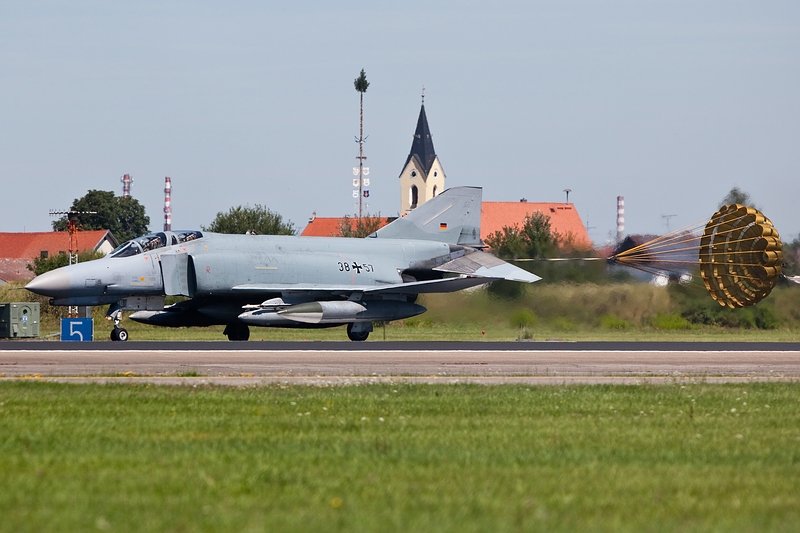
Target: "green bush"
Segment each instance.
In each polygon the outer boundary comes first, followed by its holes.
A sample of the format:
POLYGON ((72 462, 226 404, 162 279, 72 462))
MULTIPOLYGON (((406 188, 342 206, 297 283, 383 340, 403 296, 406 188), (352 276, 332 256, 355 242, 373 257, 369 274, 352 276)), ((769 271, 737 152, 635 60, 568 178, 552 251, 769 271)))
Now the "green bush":
POLYGON ((577 328, 576 324, 564 317, 557 317, 553 320, 552 324, 554 328, 559 331, 575 331, 577 328))
POLYGON ((730 328, 773 330, 782 326, 796 328, 800 319, 800 300, 796 286, 783 287, 779 285, 766 299, 755 306, 733 309, 720 305, 710 298, 704 286, 698 282, 687 285, 674 284, 669 287, 670 298, 680 315, 692 324, 730 328))
POLYGON ((429 320, 418 317, 411 317, 413 318, 406 319, 404 323, 406 327, 425 328, 429 328, 433 326, 433 322, 429 320))
POLYGON ((529 340, 534 339, 534 335, 532 331, 527 328, 521 328, 517 340, 529 340))
POLYGON ((520 329, 530 327, 536 324, 537 318, 535 314, 530 309, 520 309, 512 312, 509 320, 512 326, 520 329))
POLYGON ((753 312, 755 320, 755 325, 760 329, 770 330, 777 329, 780 324, 778 317, 772 307, 760 305, 753 308, 753 312))
POLYGON ((669 314, 657 314, 652 320, 652 324, 655 328, 665 330, 686 330, 691 328, 691 323, 684 317, 676 313, 671 313, 669 314))
POLYGON ((766 305, 762 303, 752 307, 733 309, 721 306, 712 301, 709 302, 695 302, 682 312, 681 316, 691 323, 696 324, 730 328, 755 329, 764 329, 769 330, 776 329, 781 325, 777 314, 771 305, 766 305))
POLYGON ((732 327, 739 327, 743 329, 755 329, 757 326, 755 316, 752 309, 748 308, 743 309, 737 309, 738 312, 732 315, 734 319, 732 322, 734 323, 732 327))
POLYGON ((601 327, 608 329, 612 329, 623 330, 628 329, 632 326, 629 322, 616 316, 612 314, 601 315, 598 321, 601 327))
POLYGON ((512 300, 521 298, 525 291, 525 284, 513 281, 500 280, 492 282, 488 287, 487 291, 490 295, 499 298, 512 300))

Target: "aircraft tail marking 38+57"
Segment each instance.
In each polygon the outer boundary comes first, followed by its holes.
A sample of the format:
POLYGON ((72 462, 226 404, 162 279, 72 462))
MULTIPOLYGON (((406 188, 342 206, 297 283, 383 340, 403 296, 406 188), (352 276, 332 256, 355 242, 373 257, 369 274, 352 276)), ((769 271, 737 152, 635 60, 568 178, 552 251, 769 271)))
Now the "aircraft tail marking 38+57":
POLYGON ((170 327, 224 325, 229 340, 248 340, 250 326, 315 328, 346 325, 350 340, 366 340, 374 322, 402 319, 423 313, 427 309, 415 303, 418 294, 457 291, 496 280, 534 282, 541 278, 480 250, 481 189, 473 187, 451 188, 364 239, 255 235, 225 235, 191 230, 156 232, 124 243, 105 258, 56 269, 38 276, 27 285, 27 290, 50 297, 52 305, 109 305, 108 315, 115 323, 112 340, 127 340, 127 332, 119 326, 122 310, 133 310, 132 321, 170 327), (165 307, 164 299, 171 295, 185 296, 183 301, 165 307))

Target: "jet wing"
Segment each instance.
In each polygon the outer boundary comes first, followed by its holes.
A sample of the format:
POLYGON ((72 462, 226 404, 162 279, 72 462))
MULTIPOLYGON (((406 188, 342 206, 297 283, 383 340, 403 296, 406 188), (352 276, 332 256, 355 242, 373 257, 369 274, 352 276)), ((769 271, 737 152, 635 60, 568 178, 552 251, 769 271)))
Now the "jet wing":
POLYGON ((234 292, 298 294, 336 295, 347 296, 355 293, 384 294, 416 294, 442 292, 453 292, 486 283, 492 280, 476 277, 459 276, 450 278, 383 285, 342 285, 302 284, 246 284, 233 287, 234 292))
POLYGON ((458 276, 440 279, 381 285, 336 285, 314 284, 246 284, 233 287, 236 292, 271 293, 289 293, 347 295, 355 293, 372 294, 418 294, 444 292, 453 292, 472 287, 496 280, 505 280, 523 282, 535 282, 542 278, 483 252, 475 251, 432 269, 437 271, 458 274, 458 276))

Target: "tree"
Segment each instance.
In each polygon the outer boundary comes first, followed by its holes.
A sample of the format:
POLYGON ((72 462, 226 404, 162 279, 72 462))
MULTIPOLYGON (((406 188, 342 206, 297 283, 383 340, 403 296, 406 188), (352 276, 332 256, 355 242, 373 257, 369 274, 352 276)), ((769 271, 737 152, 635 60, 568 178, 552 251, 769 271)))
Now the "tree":
MULTIPOLYGON (((78 220, 83 230, 109 230, 120 243, 137 237, 147 233, 150 220, 146 215, 144 207, 135 199, 131 197, 118 197, 111 191, 89 190, 85 196, 74 200, 71 207, 71 211, 93 211, 97 214, 88 214, 78 215, 78 220)), ((67 227, 67 216, 65 215, 52 223, 53 229, 57 231, 65 231, 67 227)))
MULTIPOLYGON (((69 265, 69 255, 65 253, 61 253, 45 258, 35 257, 33 264, 27 264, 27 269, 35 273, 37 276, 54 269, 69 265)), ((88 251, 83 251, 78 253, 78 262, 81 263, 105 257, 102 252, 88 251)))
POLYGON ((362 217, 356 217, 353 219, 346 215, 339 223, 339 229, 341 237, 356 238, 364 238, 374 233, 382 227, 380 214, 373 216, 368 214, 362 217))
POLYGON ((733 187, 718 206, 720 208, 727 205, 738 204, 751 207, 755 207, 750 198, 750 196, 747 192, 743 191, 737 187, 733 187))
POLYGON ((244 234, 249 231, 264 235, 294 235, 296 232, 291 221, 284 222, 281 215, 272 211, 257 203, 254 207, 244 206, 233 207, 226 213, 218 212, 214 220, 209 226, 201 226, 201 230, 219 233, 232 234, 244 234))
POLYGON ((800 275, 800 235, 798 235, 791 243, 784 241, 783 246, 783 255, 784 259, 782 273, 787 276, 793 276, 800 275))
POLYGON ((554 253, 558 247, 558 236, 551 231, 550 217, 538 212, 525 217, 521 228, 517 225, 503 227, 501 231, 496 231, 486 238, 486 243, 493 249, 494 253, 500 257, 508 259, 545 257, 554 253))

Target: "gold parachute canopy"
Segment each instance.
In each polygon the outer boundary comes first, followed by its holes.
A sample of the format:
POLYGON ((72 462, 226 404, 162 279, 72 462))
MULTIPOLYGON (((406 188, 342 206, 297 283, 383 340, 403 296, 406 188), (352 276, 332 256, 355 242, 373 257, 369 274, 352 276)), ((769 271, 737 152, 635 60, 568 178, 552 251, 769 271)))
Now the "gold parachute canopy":
POLYGON ((630 243, 622 246, 610 257, 610 261, 655 274, 669 273, 684 279, 689 277, 699 264, 700 275, 711 297, 721 305, 736 308, 750 306, 760 301, 770 293, 780 277, 783 258, 781 241, 777 230, 769 219, 755 208, 734 204, 722 207, 704 226, 700 224, 675 231, 640 244, 630 243))
POLYGON ((712 297, 721 305, 733 308, 753 305, 768 296, 780 277, 783 258, 781 241, 777 230, 769 219, 756 209, 736 204, 724 207, 714 214, 706 226, 701 241, 699 256, 701 274, 705 285, 712 297))

